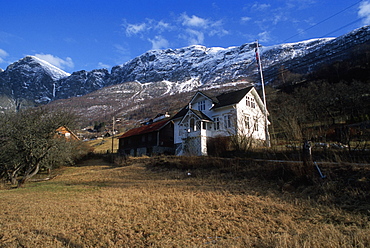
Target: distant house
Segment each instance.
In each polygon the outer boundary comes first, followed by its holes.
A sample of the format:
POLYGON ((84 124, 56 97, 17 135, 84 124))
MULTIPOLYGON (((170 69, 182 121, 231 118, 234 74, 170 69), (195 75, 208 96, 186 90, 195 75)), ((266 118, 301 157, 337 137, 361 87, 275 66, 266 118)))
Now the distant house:
POLYGON ((219 137, 233 137, 238 136, 250 139, 255 143, 262 143, 266 140, 264 106, 262 101, 254 87, 249 87, 243 89, 218 95, 213 97, 199 91, 192 98, 189 103, 172 118, 174 125, 174 143, 176 150, 176 155, 183 155, 187 154, 198 155, 208 155, 207 144, 212 138, 219 137))
POLYGON ((80 140, 78 136, 74 133, 67 127, 66 126, 62 126, 57 129, 56 130, 56 131, 58 135, 66 138, 67 139, 76 140, 80 140))
POLYGON ((159 154, 174 154, 174 141, 173 137, 174 131, 174 126, 172 121, 168 120, 157 120, 161 118, 157 118, 152 121, 142 124, 142 126, 132 129, 128 131, 118 138, 119 140, 119 153, 122 154, 134 156, 148 155, 159 154))

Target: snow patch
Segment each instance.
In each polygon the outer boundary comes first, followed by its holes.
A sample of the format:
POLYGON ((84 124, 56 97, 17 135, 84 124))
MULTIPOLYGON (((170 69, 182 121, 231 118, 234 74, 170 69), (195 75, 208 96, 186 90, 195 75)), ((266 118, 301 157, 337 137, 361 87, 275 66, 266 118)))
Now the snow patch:
POLYGON ((25 58, 29 57, 30 58, 35 62, 41 65, 44 70, 54 79, 52 80, 57 80, 70 76, 71 74, 66 72, 51 64, 35 56, 28 56, 25 58))

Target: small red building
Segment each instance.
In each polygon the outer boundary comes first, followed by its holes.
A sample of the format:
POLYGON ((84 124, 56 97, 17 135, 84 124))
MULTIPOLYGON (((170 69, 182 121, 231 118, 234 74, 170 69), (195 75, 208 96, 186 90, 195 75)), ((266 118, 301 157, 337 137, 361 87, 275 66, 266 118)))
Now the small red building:
POLYGON ((157 122, 149 123, 137 128, 132 129, 128 131, 118 138, 119 140, 119 148, 118 152, 121 154, 133 156, 149 155, 162 154, 174 154, 174 123, 170 120, 162 120, 157 122))

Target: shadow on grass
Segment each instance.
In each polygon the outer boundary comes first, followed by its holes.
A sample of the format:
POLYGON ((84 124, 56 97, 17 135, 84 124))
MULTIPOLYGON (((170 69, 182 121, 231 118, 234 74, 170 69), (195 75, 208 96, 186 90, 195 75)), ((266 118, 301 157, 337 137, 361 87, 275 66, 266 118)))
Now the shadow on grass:
POLYGON ((170 156, 165 156, 137 158, 127 158, 123 159, 117 156, 113 157, 117 163, 112 163, 106 160, 111 156, 99 154, 83 161, 76 167, 91 166, 100 166, 99 168, 84 172, 79 176, 63 183, 67 186, 86 187, 96 189, 110 187, 114 188, 141 187, 158 182, 171 187, 193 186, 205 191, 224 190, 231 191, 236 194, 248 194, 252 191, 264 196, 270 192, 274 192, 283 199, 292 198, 310 199, 318 203, 337 207, 352 212, 359 212, 370 216, 370 165, 328 164, 320 166, 321 171, 327 177, 323 180, 316 169, 312 170, 312 175, 308 176, 302 172, 302 162, 292 163, 275 163, 270 161, 256 160, 245 158, 188 157, 170 156), (88 180, 83 177, 90 173, 88 180))
POLYGON ((146 165, 147 169, 161 174, 165 176, 167 171, 178 171, 184 180, 189 172, 191 176, 201 179, 216 178, 226 184, 232 184, 241 180, 249 180, 256 184, 255 190, 264 195, 266 190, 280 192, 285 198, 287 194, 293 197, 297 197, 305 199, 312 199, 318 203, 338 207, 351 212, 360 212, 370 216, 370 165, 342 164, 326 164, 321 166, 321 171, 327 178, 321 178, 319 173, 314 167, 310 171, 311 175, 305 174, 305 170, 302 170, 302 163, 278 163, 262 161, 256 161, 251 159, 199 157, 156 157, 151 159, 152 161, 146 165))

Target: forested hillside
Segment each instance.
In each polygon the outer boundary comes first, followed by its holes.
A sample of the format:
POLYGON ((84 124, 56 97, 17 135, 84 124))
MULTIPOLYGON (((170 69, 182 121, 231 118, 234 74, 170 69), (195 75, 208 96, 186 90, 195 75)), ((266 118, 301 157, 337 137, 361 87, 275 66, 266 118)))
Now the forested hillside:
POLYGON ((334 61, 333 63, 324 65, 318 70, 304 75, 300 74, 295 74, 285 70, 280 76, 279 87, 271 88, 268 95, 268 107, 270 111, 274 129, 279 134, 278 137, 293 140, 300 140, 304 138, 313 138, 318 141, 335 140, 339 142, 348 143, 351 139, 362 140, 369 140, 370 80, 370 56, 369 43, 355 47, 352 51, 349 59, 334 61))

